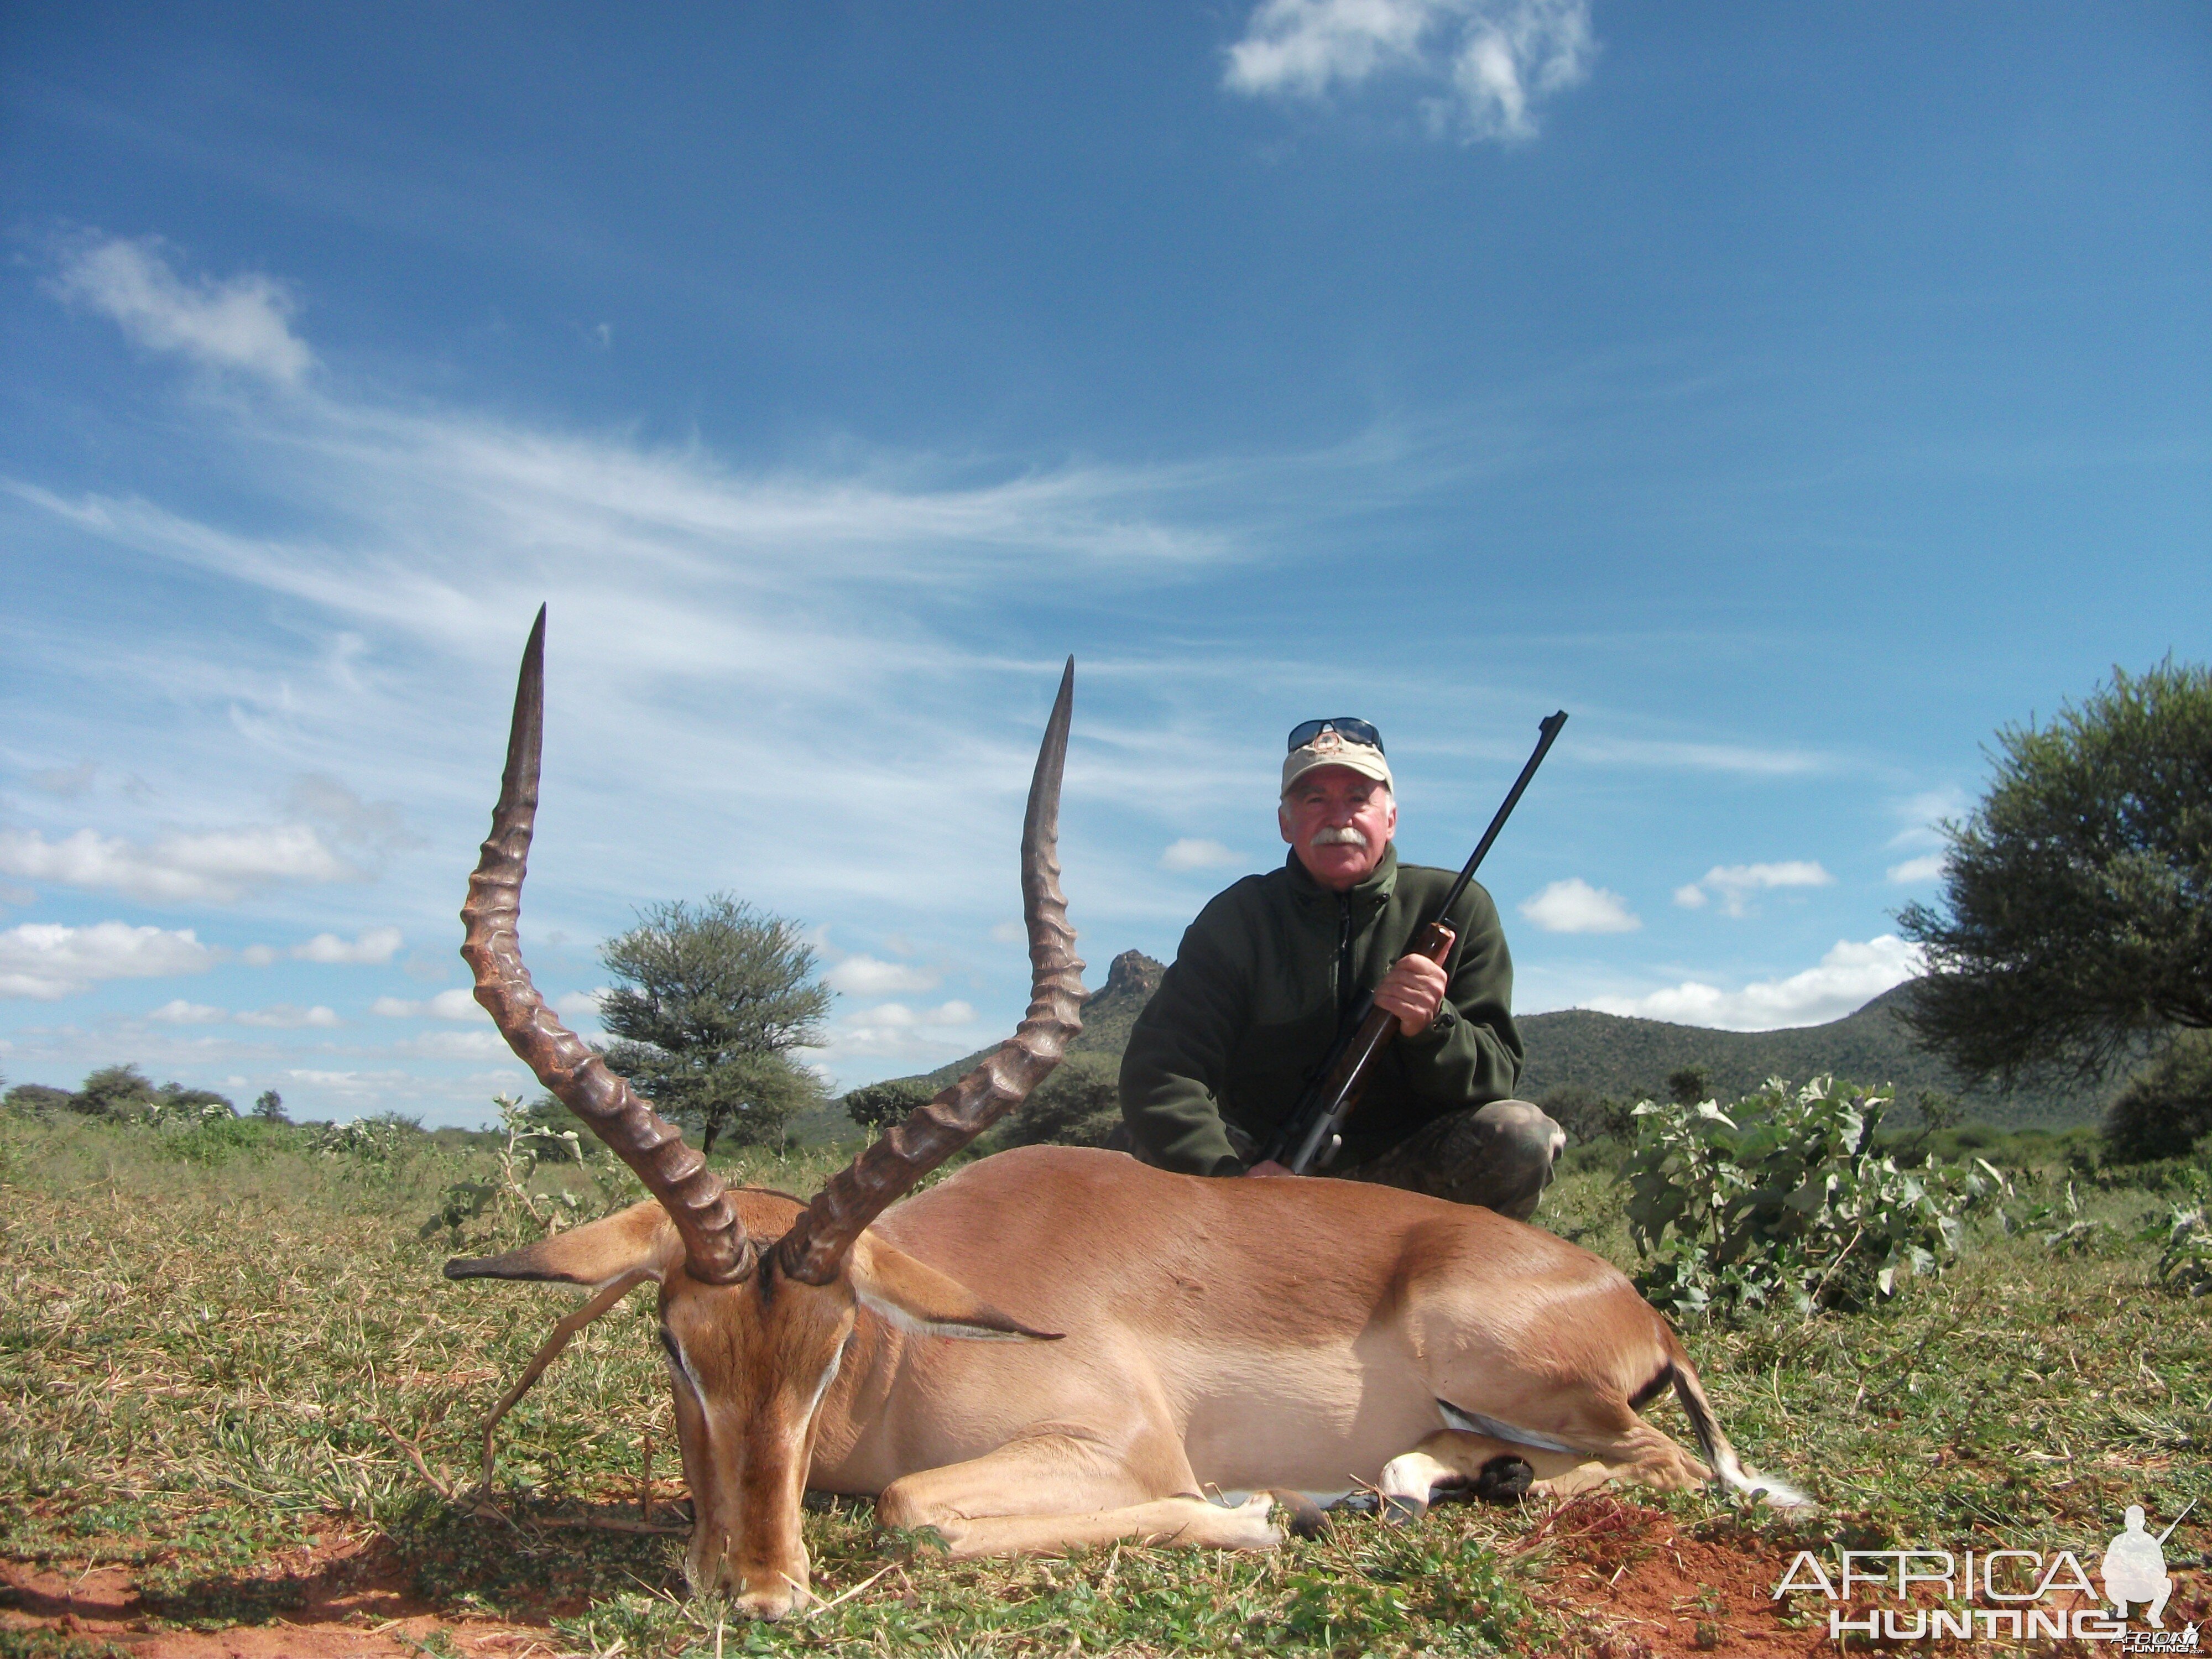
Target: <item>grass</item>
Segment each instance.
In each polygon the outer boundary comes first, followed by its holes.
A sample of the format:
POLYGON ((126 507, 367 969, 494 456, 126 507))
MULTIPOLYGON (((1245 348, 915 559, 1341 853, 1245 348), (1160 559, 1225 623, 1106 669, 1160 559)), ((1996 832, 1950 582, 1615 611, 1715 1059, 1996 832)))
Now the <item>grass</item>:
MULTIPOLYGON (((294 1617, 346 1572, 442 1620, 498 1619, 544 1626, 567 1651, 631 1654, 974 1652, 1608 1652, 1606 1624, 1565 1591, 1579 1562, 1540 1510, 1445 1506, 1407 1529, 1354 1519, 1264 1558, 1124 1547, 1062 1559, 948 1563, 923 1539, 881 1537, 865 1501, 813 1504, 805 1522, 825 1610, 775 1627, 719 1626, 716 1605, 683 1599, 678 1534, 635 1530, 648 1458, 655 1525, 681 1521, 674 1431, 645 1293, 588 1329, 503 1425, 493 1495, 510 1520, 467 1514, 440 1495, 473 1482, 480 1421, 573 1293, 441 1279, 443 1257, 534 1236, 521 1205, 504 1197, 459 1226, 426 1225, 453 1183, 494 1177, 489 1152, 420 1141, 386 1161, 315 1155, 304 1134, 252 1125, 167 1133, 94 1122, 0 1119, 0 1559, 72 1572, 125 1566, 155 1626, 207 1630, 294 1617)), ((2068 1254, 1978 1224, 1959 1265, 1875 1313, 1684 1332, 1725 1422, 1749 1460, 1814 1489, 1824 1511, 1797 1522, 1705 1496, 1628 1495, 1674 1538, 1718 1540, 1774 1578, 1799 1547, 2100 1547, 2129 1502, 2169 1518, 2193 1497, 2212 1510, 2212 1303, 2166 1294, 2150 1278, 2154 1248, 2125 1242, 2156 1204, 2144 1190, 2082 1186, 2081 1217, 2112 1224, 2068 1254)), ((1616 1261, 1632 1261, 1607 1170, 1583 1167, 1547 1195, 1543 1222, 1616 1261)), ((591 1215, 636 1195, 627 1173, 601 1158, 538 1170, 532 1185, 591 1215)), ((804 1193, 828 1170, 832 1153, 736 1158, 732 1176, 804 1193)), ((2063 1194, 2064 1165, 2015 1171, 2026 1202, 2063 1194)), ((0 1632, 0 1653, 77 1650, 21 1628, 0 1632)))

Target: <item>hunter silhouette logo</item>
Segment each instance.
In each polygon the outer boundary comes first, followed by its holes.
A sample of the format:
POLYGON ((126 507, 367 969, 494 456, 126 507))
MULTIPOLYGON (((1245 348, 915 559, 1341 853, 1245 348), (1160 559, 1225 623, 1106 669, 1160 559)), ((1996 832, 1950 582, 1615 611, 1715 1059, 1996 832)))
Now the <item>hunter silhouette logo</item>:
POLYGON ((2140 1505, 2130 1505, 2125 1512, 2125 1529, 2110 1541, 2100 1566, 2108 1599, 2113 1603, 2118 1617, 2125 1620, 2130 1603, 2148 1603, 2147 1621, 2154 1626, 2163 1628, 2162 1613, 2172 1589, 2172 1580, 2166 1571, 2162 1546, 2197 1501, 2192 1498, 2175 1521, 2154 1539, 2145 1529, 2145 1512, 2140 1505))
POLYGON ((2140 1504, 2126 1509, 2124 1529, 2110 1540, 2100 1564, 2109 1614, 2075 1553, 2003 1548, 1960 1553, 1936 1549, 1838 1550, 1833 1578, 1812 1551, 1799 1551, 1772 1593, 1775 1598, 1815 1590, 1830 1602, 1829 1637, 1838 1643, 1852 1634, 1895 1642, 1929 1639, 2042 1639, 2112 1643, 2124 1652, 2199 1653, 2197 1626, 2169 1632, 2162 1616, 2175 1584, 2166 1569, 2163 1547, 2196 1504, 2193 1498, 2161 1533, 2151 1534, 2140 1504), (1916 1584, 1942 1597, 1945 1606, 1911 1605, 1916 1584), (2130 1607, 2138 1608, 2149 1628, 2130 1628, 2130 1607), (1891 1601, 1892 1606, 1855 1606, 1861 1597, 1891 1601))

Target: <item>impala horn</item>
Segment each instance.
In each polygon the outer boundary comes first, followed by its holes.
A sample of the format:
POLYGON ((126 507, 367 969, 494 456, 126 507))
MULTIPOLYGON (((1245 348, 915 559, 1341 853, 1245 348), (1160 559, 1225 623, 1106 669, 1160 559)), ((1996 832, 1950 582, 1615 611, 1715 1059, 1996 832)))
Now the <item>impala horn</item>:
POLYGON ((1030 785, 1023 837, 1021 879, 1032 970, 1032 1000, 1014 1036, 969 1074, 916 1109, 830 1179, 774 1249, 775 1265, 793 1279, 820 1285, 835 1278, 856 1238, 878 1215, 928 1173, 1024 1101, 1060 1061, 1069 1040, 1079 1032, 1084 990, 1056 859, 1058 808, 1072 714, 1073 659, 1070 657, 1048 722, 1030 785))
POLYGON ((737 1282, 753 1273, 758 1254, 726 1197, 726 1188, 697 1153, 583 1042, 562 1024, 535 988, 520 955, 517 929, 520 895, 537 811, 543 733, 544 608, 541 605, 523 655, 501 794, 461 915, 466 930, 460 952, 475 974, 475 994, 513 1049, 551 1093, 579 1117, 630 1168, 667 1212, 684 1243, 690 1277, 710 1285, 737 1282))

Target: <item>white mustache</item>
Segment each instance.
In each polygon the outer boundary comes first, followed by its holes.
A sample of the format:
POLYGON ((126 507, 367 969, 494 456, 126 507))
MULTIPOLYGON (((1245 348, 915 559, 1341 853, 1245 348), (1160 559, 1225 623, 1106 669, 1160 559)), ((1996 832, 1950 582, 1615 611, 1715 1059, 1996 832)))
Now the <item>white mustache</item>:
POLYGON ((1326 826, 1316 831, 1310 839, 1310 844, 1317 847, 1338 844, 1357 845, 1364 848, 1367 844, 1364 836, 1352 826, 1326 826))

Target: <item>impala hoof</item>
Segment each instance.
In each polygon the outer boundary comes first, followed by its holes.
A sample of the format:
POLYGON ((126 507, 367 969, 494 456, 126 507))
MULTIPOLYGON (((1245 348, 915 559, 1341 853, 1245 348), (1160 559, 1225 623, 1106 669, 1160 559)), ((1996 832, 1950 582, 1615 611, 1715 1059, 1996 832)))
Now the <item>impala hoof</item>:
POLYGON ((1484 1501, 1502 1504, 1517 1501, 1526 1493, 1535 1477, 1532 1465, 1521 1458, 1504 1454, 1488 1460, 1481 1467, 1471 1488, 1474 1496, 1484 1501))
POLYGON ((1292 1536, 1304 1540, 1320 1537, 1326 1529, 1326 1519, 1321 1509, 1303 1492, 1293 1490, 1276 1490, 1268 1494, 1284 1511, 1284 1524, 1292 1536))

